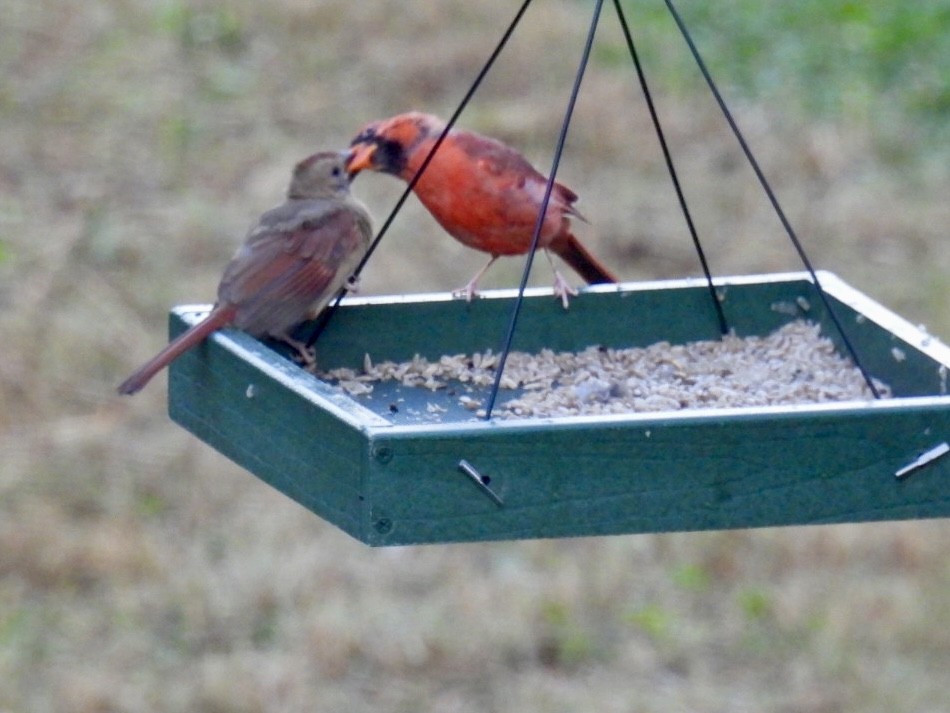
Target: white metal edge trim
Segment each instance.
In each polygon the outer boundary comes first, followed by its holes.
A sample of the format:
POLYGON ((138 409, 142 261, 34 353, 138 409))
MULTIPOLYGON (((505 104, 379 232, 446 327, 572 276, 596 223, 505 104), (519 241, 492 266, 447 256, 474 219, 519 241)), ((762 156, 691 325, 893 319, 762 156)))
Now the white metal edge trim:
MULTIPOLYGON (((580 294, 608 294, 692 288, 706 286, 705 277, 690 277, 680 279, 643 281, 608 284, 589 285, 580 288, 580 294)), ((450 292, 436 292, 393 295, 348 296, 343 299, 342 305, 351 306, 449 302, 459 300, 450 292)), ((749 275, 718 277, 713 280, 715 286, 758 284, 770 282, 778 282, 811 281, 807 272, 789 272, 760 275, 749 275)), ((515 288, 487 290, 478 294, 475 300, 510 299, 516 297, 519 291, 515 288)), ((554 297, 553 289, 549 287, 530 287, 525 290, 525 297, 554 297)))
POLYGON ((727 419, 734 420, 751 420, 766 417, 787 417, 875 410, 900 412, 934 406, 950 408, 950 396, 937 397, 921 397, 776 406, 690 409, 676 411, 658 411, 628 414, 616 414, 530 418, 494 418, 491 422, 474 418, 470 421, 454 421, 450 423, 429 423, 392 425, 386 428, 385 435, 412 435, 421 431, 427 433, 473 431, 496 428, 508 430, 536 429, 540 426, 550 427, 607 426, 624 426, 649 431, 655 427, 662 427, 676 422, 713 423, 727 419))
POLYGON ((826 293, 833 296, 859 313, 862 317, 871 321, 946 367, 950 369, 950 348, 937 338, 851 286, 833 273, 819 270, 818 275, 822 287, 826 293))
MULTIPOLYGON (((226 350, 250 363, 269 377, 303 397, 309 402, 326 410, 352 427, 361 430, 367 427, 384 427, 392 425, 383 418, 309 373, 289 363, 283 364, 276 361, 280 356, 262 345, 258 346, 257 340, 238 330, 229 332, 218 330, 209 337, 226 350)), ((171 311, 190 325, 196 324, 213 306, 206 305, 178 305, 171 311)))

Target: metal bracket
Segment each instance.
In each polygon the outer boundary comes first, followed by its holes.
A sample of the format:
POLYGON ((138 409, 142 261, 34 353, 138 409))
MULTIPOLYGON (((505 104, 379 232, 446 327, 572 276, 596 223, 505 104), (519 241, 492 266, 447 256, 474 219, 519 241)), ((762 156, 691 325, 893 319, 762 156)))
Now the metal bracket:
POLYGON ((943 442, 920 455, 917 459, 896 471, 894 476, 898 479, 904 479, 917 470, 940 458, 950 452, 950 444, 943 442))
POLYGON ((476 483, 480 490, 490 497, 495 504, 500 507, 504 506, 503 500, 489 487, 490 477, 479 473, 476 468, 467 461, 463 459, 458 462, 458 469, 476 483))

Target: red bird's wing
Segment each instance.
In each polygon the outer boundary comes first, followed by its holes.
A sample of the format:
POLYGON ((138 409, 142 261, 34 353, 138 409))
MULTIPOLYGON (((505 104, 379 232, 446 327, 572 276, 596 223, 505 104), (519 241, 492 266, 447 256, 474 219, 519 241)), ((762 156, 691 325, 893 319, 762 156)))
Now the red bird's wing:
POLYGON ((266 213, 228 266, 219 288, 219 302, 233 304, 237 309, 234 324, 254 335, 280 335, 307 317, 314 308, 322 308, 350 276, 362 255, 370 236, 369 226, 363 215, 343 204, 326 201, 310 201, 308 207, 289 203, 266 213))
MULTIPOLYGON (((539 205, 548 179, 542 174, 518 151, 494 139, 467 132, 459 132, 457 136, 458 146, 475 161, 480 171, 492 177, 498 188, 502 190, 527 190, 539 205)), ((562 184, 555 182, 552 194, 552 202, 568 214, 584 219, 571 205, 578 200, 578 195, 562 184)))

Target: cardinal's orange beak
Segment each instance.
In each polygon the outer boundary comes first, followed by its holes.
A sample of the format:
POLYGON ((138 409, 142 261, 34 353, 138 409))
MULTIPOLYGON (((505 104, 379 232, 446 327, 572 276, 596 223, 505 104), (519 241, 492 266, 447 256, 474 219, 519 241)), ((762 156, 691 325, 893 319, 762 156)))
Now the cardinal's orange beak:
POLYGON ((363 170, 372 169, 375 167, 373 160, 378 145, 374 143, 364 143, 354 146, 350 151, 345 166, 351 178, 363 170))

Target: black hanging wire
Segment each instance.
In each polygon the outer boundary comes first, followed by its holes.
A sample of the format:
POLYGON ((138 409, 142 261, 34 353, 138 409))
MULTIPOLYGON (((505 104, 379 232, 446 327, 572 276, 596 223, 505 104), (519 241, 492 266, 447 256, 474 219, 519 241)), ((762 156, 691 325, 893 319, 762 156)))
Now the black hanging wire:
POLYGON ((697 49, 689 32, 671 0, 664 0, 716 101, 770 202, 804 266, 809 274, 817 293, 840 336, 844 345, 875 399, 880 399, 880 394, 871 377, 862 364, 855 349, 833 309, 831 303, 821 285, 817 274, 805 252, 802 245, 779 203, 778 200, 726 104, 697 49))
MULTIPOLYGON (((427 154, 419 169, 409 182, 399 198, 354 272, 354 278, 359 275, 389 229, 396 216, 431 162, 435 154, 479 87, 510 38, 532 0, 524 0, 518 11, 458 106, 447 122, 443 130, 427 154)), ((319 316, 311 334, 306 341, 306 346, 311 347, 317 340, 338 308, 347 291, 342 289, 331 304, 319 316)))
POLYGON ((574 82, 555 149, 554 156, 533 234, 516 300, 513 306, 507 331, 496 369, 494 382, 485 409, 485 419, 490 420, 500 386, 502 375, 511 347, 527 284, 556 177, 567 134, 581 84, 589 59, 598 22, 603 4, 603 0, 597 0, 582 56, 574 82))
POLYGON ((642 90, 673 185, 704 274, 712 302, 714 306, 721 335, 728 334, 728 326, 721 303, 718 298, 706 257, 688 207, 652 97, 620 0, 613 0, 614 5, 642 90))

